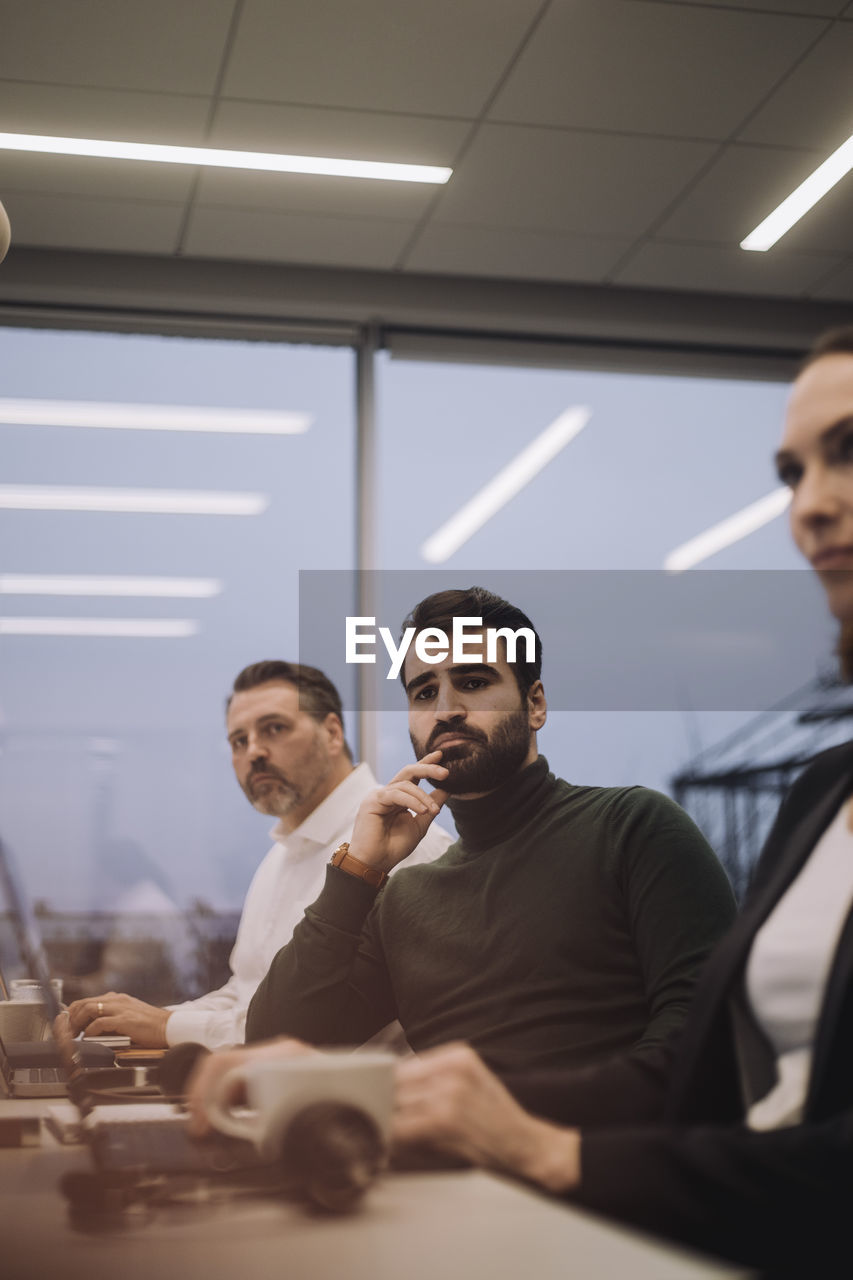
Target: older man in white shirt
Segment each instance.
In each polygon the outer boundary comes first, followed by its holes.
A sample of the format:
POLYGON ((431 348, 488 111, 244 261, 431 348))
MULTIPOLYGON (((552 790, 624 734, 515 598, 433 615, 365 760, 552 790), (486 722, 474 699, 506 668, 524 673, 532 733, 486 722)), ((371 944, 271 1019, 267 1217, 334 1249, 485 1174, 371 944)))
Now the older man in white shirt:
MULTIPOLYGON (((246 898, 231 961, 232 975, 223 988, 172 1008, 154 1007, 123 993, 109 992, 73 1002, 69 1010, 72 1029, 92 1035, 127 1034, 140 1046, 163 1047, 191 1041, 213 1049, 243 1042, 247 1006, 276 953, 288 942, 306 907, 318 897, 331 854, 349 837, 359 804, 378 785, 367 763, 355 766, 344 736, 341 701, 333 684, 317 668, 278 661, 253 663, 237 676, 227 709, 227 731, 236 778, 250 802, 258 810, 279 818, 271 833, 275 843, 257 869, 246 898)), ((418 848, 415 861, 430 861, 444 852, 453 837, 433 824, 418 848)))

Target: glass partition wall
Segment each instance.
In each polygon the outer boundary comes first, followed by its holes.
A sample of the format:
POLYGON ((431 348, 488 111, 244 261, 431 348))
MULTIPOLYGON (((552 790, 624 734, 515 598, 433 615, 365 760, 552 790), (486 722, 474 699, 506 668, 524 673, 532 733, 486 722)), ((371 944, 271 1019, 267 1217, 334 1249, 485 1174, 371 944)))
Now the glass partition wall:
POLYGON ((51 944, 53 967, 66 976, 66 990, 122 988, 156 1003, 209 989, 224 980, 233 933, 248 882, 267 847, 271 820, 251 810, 233 778, 224 730, 224 701, 238 670, 256 659, 296 655, 298 570, 353 566, 355 424, 351 349, 90 333, 0 329, 0 831, 12 847, 51 944))
MULTIPOLYGON (((446 585, 489 585, 499 570, 658 570, 676 547, 775 490, 771 464, 785 397, 780 384, 418 361, 338 347, 61 331, 0 329, 0 831, 14 850, 68 991, 119 986, 156 1003, 196 994, 222 982, 243 895, 266 848, 271 820, 252 811, 233 779, 223 726, 224 699, 238 670, 265 657, 300 658, 298 571, 373 568, 411 574, 411 606, 423 595, 421 570, 446 574, 446 585), (363 395, 366 367, 376 394, 363 395)), ((598 784, 642 783, 664 789, 685 759, 748 717, 742 712, 684 708, 662 711, 554 711, 539 744, 557 772, 575 781, 598 784)), ((790 569, 796 565, 782 517, 773 519, 696 567, 790 569)), ((378 732, 360 735, 356 717, 346 726, 350 740, 374 744, 372 765, 385 778, 410 758, 402 691, 398 711, 361 711, 378 732)), ((13 974, 17 963, 5 933, 0 958, 13 974)), ((572 654, 549 652, 543 674, 565 662, 572 654)), ((364 612, 354 579, 349 612, 364 612)))
MULTIPOLYGON (((787 390, 779 383, 394 360, 383 354, 379 361, 378 467, 380 500, 377 563, 382 569, 446 570, 448 586, 488 585, 498 571, 580 570, 597 572, 662 570, 673 551, 779 488, 772 466, 787 390)), ((580 783, 614 785, 638 783, 664 790, 684 761, 745 722, 748 712, 685 705, 660 711, 553 709, 539 740, 556 773, 580 783)), ((800 568, 783 516, 777 516, 694 566, 698 569, 791 570, 800 568)), ((379 773, 391 773, 410 751, 404 725, 386 713, 380 734, 379 773)), ((543 671, 546 694, 556 666, 573 662, 572 652, 545 652, 543 671)))

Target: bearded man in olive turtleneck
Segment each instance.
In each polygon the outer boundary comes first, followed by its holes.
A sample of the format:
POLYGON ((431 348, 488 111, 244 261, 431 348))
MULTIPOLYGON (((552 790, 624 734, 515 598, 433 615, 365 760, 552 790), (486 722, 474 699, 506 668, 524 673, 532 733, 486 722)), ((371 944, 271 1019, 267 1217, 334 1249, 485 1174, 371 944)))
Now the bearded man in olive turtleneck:
POLYGON ((452 618, 482 618, 483 634, 468 630, 464 647, 477 661, 423 661, 409 648, 401 676, 408 698, 410 734, 417 760, 364 800, 350 842, 333 855, 323 891, 274 961, 248 1009, 247 1040, 285 1034, 319 1045, 360 1044, 397 1017, 414 1051, 464 1039, 508 1082, 532 1072, 561 1072, 561 1110, 565 1116, 567 1068, 576 1086, 576 1115, 590 1121, 649 1119, 656 1114, 668 1044, 680 1028, 703 960, 734 918, 734 899, 720 863, 688 816, 664 795, 644 789, 573 786, 551 774, 535 737, 547 718, 539 637, 522 611, 481 588, 432 595, 418 605, 403 626, 452 632, 452 618), (446 801, 453 815, 460 838, 434 863, 402 869, 385 885, 386 873, 409 855, 446 801), (529 627, 535 637, 535 655, 521 649, 511 664, 503 639, 487 659, 486 629, 529 627))

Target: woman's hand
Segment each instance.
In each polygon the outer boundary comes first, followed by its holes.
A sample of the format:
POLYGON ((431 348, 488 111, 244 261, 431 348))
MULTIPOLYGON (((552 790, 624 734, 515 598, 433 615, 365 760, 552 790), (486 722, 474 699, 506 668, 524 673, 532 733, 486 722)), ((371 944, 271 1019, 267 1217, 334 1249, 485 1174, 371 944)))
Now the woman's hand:
POLYGON ((580 1185, 580 1134, 575 1130, 565 1129, 536 1118, 525 1112, 469 1045, 459 1043, 428 1051, 418 1057, 405 1060, 397 1067, 393 1135, 395 1143, 426 1143, 464 1157, 477 1165, 510 1172, 556 1192, 566 1192, 580 1185))

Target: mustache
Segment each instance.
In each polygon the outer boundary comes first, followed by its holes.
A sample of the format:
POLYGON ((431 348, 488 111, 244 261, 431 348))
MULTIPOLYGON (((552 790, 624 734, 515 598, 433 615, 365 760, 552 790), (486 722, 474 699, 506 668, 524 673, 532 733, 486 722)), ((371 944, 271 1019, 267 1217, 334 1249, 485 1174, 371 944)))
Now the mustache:
POLYGON ((463 722, 459 723, 452 721, 447 722, 438 722, 429 736, 426 746, 426 753, 435 749, 435 744, 440 737, 451 734, 457 737, 477 742, 486 743, 488 739, 486 734, 482 731, 466 727, 463 722))
POLYGON ((250 784, 257 776, 272 777, 288 785, 288 780, 278 769, 271 765, 267 764, 261 764, 257 765, 253 764, 250 769, 247 780, 250 784))

